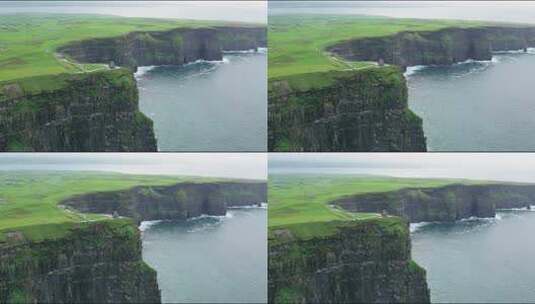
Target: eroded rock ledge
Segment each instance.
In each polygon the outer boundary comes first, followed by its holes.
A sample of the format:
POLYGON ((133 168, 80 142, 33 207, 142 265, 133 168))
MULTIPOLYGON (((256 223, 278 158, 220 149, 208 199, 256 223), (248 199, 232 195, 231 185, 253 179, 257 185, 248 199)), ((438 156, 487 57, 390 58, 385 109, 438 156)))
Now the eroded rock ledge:
POLYGON ((397 67, 387 67, 383 69, 368 69, 352 71, 317 73, 312 75, 297 75, 289 79, 270 79, 269 94, 269 123, 268 146, 270 151, 322 151, 326 152, 361 151, 426 151, 426 140, 423 132, 421 119, 408 109, 407 88, 404 78, 397 67))
MULTIPOLYGON (((426 144, 420 119, 407 108, 406 81, 399 81, 393 86, 391 67, 381 67, 373 71, 359 70, 306 74, 270 79, 269 98, 269 151, 426 151, 426 144), (295 90, 295 84, 305 88, 300 90, 295 90)), ((408 66, 421 65, 447 65, 472 59, 477 60, 491 60, 493 52, 522 49, 535 46, 535 27, 488 26, 468 28, 449 28, 433 31, 406 31, 389 36, 353 39, 330 45, 326 50, 347 60, 356 61, 380 61, 400 67, 397 77, 402 78, 401 72, 408 66)))
POLYGON ((20 79, 0 83, 0 151, 39 151, 46 152, 69 151, 111 151, 115 152, 132 151, 152 152, 158 150, 151 120, 139 112, 137 87, 132 72, 140 65, 180 65, 201 59, 208 60, 221 60, 224 51, 247 50, 266 46, 266 29, 261 27, 230 27, 223 27, 187 29, 182 28, 167 31, 135 32, 117 37, 92 39, 69 43, 57 50, 67 58, 83 63, 111 63, 124 68, 88 73, 51 75, 20 79))
POLYGON ((369 212, 380 213, 384 210, 389 214, 401 216, 412 222, 431 222, 436 221, 449 222, 472 217, 490 218, 495 217, 497 209, 523 208, 535 204, 535 185, 460 185, 456 184, 437 188, 411 188, 388 192, 363 194, 345 197, 331 203, 351 212, 369 212))
POLYGON ((26 239, 24 235, 10 231, 6 241, 0 241, 0 303, 159 303, 161 299, 156 277, 156 272, 143 262, 140 233, 137 226, 142 220, 186 219, 204 214, 211 215, 224 215, 228 207, 235 207, 263 203, 267 201, 266 182, 213 182, 211 183, 182 183, 166 186, 135 187, 129 190, 94 193, 77 196, 63 201, 62 205, 84 212, 111 214, 116 213, 134 219, 123 218, 103 221, 78 223, 67 226, 60 224, 32 228, 37 232, 41 229, 47 233, 46 239, 26 239))
MULTIPOLYGON (((409 231, 407 222, 400 218, 389 218, 378 220, 349 222, 338 228, 336 233, 328 236, 318 236, 305 239, 291 238, 291 232, 270 234, 269 245, 269 280, 268 291, 269 303, 429 303, 430 299, 425 270, 412 261, 409 231)), ((320 225, 320 223, 310 223, 302 225, 320 225)), ((314 227, 301 227, 314 231, 314 227)))
MULTIPOLYGON (((131 222, 120 221, 82 223, 71 229, 67 235, 40 241, 19 241, 13 240, 6 243, 0 243, 0 303, 160 303, 160 291, 157 283, 156 272, 143 262, 139 232, 131 222)), ((53 229, 53 227, 43 227, 43 229, 53 229)))
POLYGON ((203 215, 225 215, 228 207, 235 207, 258 204, 267 202, 267 189, 266 183, 246 182, 222 182, 218 183, 181 183, 170 186, 141 186, 126 190, 119 191, 92 193, 70 198, 60 204, 84 213, 112 214, 116 212, 121 216, 132 218, 137 222, 153 220, 182 220, 203 215))
POLYGON ((386 63, 397 65, 403 67, 418 65, 447 65, 468 60, 491 60, 493 52, 500 51, 517 50, 535 46, 535 27, 514 27, 486 26, 484 27, 462 28, 449 28, 433 31, 405 31, 389 36, 353 39, 335 44, 327 48, 327 50, 347 60, 360 61, 378 61, 382 59, 386 63))
POLYGON ((135 68, 139 66, 160 65, 177 65, 189 63, 198 60, 221 60, 224 51, 234 51, 255 49, 267 46, 266 29, 261 27, 217 27, 192 29, 188 28, 182 28, 165 31, 134 32, 118 37, 91 39, 70 43, 57 50, 80 62, 91 63, 108 63, 113 61, 116 65, 135 68))

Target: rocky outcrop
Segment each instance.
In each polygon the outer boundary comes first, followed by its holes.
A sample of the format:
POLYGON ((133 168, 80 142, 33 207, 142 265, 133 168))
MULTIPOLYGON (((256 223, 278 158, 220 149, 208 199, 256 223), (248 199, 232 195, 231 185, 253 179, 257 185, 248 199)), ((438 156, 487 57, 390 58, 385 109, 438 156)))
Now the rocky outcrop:
MULTIPOLYGON (((141 256, 141 242, 137 228, 129 221, 114 221, 73 224, 67 235, 38 241, 32 241, 13 236, 4 242, 0 242, 0 303, 159 303, 161 300, 156 278, 156 272, 144 263, 141 256)), ((54 231, 54 227, 42 227, 50 231, 54 231)))
POLYGON ((142 220, 186 219, 202 215, 224 215, 228 207, 236 207, 267 202, 266 182, 238 181, 233 182, 182 183, 166 186, 141 186, 121 191, 92 193, 73 197, 62 202, 63 207, 70 208, 83 212, 119 215, 135 219, 119 218, 94 222, 70 223, 37 226, 26 229, 24 233, 14 230, 6 233, 0 232, 0 303, 157 303, 161 301, 155 272, 142 261, 140 233, 137 226, 142 220), (40 231, 47 237, 41 237, 40 231))
POLYGON ((335 44, 327 48, 328 51, 348 60, 365 61, 377 61, 381 59, 385 62, 403 67, 418 65, 447 65, 471 59, 476 60, 490 60, 494 51, 517 50, 535 46, 535 27, 524 27, 486 26, 484 27, 460 28, 449 28, 433 31, 406 31, 388 36, 353 39, 335 44))
MULTIPOLYGON (((319 236, 302 239, 293 236, 291 231, 281 228, 270 231, 269 242, 269 270, 268 295, 270 303, 429 303, 430 299, 425 270, 411 260, 411 246, 407 222, 399 218, 388 218, 384 219, 347 222, 339 227, 335 233, 324 236, 319 236)), ((321 223, 311 223, 306 225, 321 225, 321 223)))
POLYGON ((41 76, 0 84, 0 151, 146 151, 156 151, 156 140, 154 134, 152 121, 139 111, 137 86, 131 71, 123 69, 79 74, 65 74, 53 76, 41 76))
POLYGON ((474 217, 488 218, 495 217, 497 209, 523 208, 535 204, 535 185, 509 185, 505 184, 469 185, 456 184, 437 188, 409 188, 390 192, 362 194, 350 196, 336 200, 331 203, 351 212, 371 212, 380 213, 385 211, 389 214, 405 217, 411 222, 431 222, 435 221, 448 222, 474 217))
MULTIPOLYGON (((426 151, 426 146, 420 119, 407 109, 406 85, 404 81, 399 81, 393 86, 392 80, 394 76, 390 67, 374 69, 296 75, 282 78, 270 79, 269 104, 269 151, 426 151), (291 86, 294 82, 305 88, 298 92, 291 86), (382 73, 393 77, 372 77, 382 73)), ((403 71, 407 66, 422 65, 445 65, 464 61, 469 59, 480 60, 491 60, 493 52, 500 51, 524 49, 535 46, 535 27, 485 26, 486 27, 449 28, 433 31, 406 31, 387 36, 352 39, 336 43, 326 48, 327 51, 346 60, 383 62, 400 67, 403 71)), ((400 70, 395 77, 402 78, 400 70)))
POLYGON ((132 73, 138 66, 153 65, 178 65, 199 60, 222 60, 223 51, 248 50, 266 46, 266 28, 243 26, 243 27, 222 26, 207 28, 182 28, 165 31, 134 32, 118 37, 91 39, 69 43, 57 50, 62 57, 85 63, 102 63, 125 67, 129 69, 115 69, 89 73, 52 75, 21 79, 0 83, 0 151, 111 151, 115 152, 134 151, 152 152, 157 150, 152 121, 140 112, 138 106, 138 92, 132 73))
POLYGON ((84 213, 111 214, 116 213, 121 216, 133 218, 137 222, 153 220, 182 220, 203 215, 225 215, 228 207, 237 207, 247 205, 259 204, 267 201, 267 191, 265 182, 215 182, 211 183, 183 183, 167 186, 141 186, 121 191, 102 192, 86 194, 70 198, 60 204, 84 213))
POLYGON ((367 69, 356 71, 317 73, 312 75, 298 75, 296 79, 271 79, 269 87, 269 127, 268 142, 270 151, 422 151, 426 151, 426 142, 423 132, 421 119, 408 109, 406 80, 395 66, 382 69, 367 69), (303 82, 308 84, 303 87, 303 82))
POLYGON ((119 37, 99 38, 73 42, 61 47, 58 51, 79 62, 90 63, 106 63, 113 62, 117 65, 135 68, 139 66, 160 65, 177 65, 189 63, 198 60, 221 60, 224 51, 248 50, 266 46, 266 29, 262 27, 211 27, 207 28, 181 28, 165 31, 132 32, 119 37))

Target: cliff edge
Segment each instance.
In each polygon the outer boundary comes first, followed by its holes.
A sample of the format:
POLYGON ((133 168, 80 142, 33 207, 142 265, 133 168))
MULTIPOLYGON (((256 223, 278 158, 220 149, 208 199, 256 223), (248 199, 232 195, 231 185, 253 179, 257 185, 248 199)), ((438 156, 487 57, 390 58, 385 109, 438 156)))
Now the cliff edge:
POLYGON ((333 233, 304 238, 300 238, 290 229, 276 227, 270 230, 269 241, 269 282, 268 291, 269 303, 429 303, 430 299, 425 270, 412 261, 408 223, 400 218, 388 218, 346 222, 315 223, 299 224, 296 230, 311 229, 318 225, 336 225, 333 233))

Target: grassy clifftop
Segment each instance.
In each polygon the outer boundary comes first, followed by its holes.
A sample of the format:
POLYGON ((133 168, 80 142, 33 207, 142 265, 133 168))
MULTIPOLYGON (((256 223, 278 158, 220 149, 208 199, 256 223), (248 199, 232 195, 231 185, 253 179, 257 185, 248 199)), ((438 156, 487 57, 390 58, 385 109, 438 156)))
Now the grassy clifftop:
POLYGON ((357 62, 349 62, 331 56, 325 52, 325 48, 335 43, 350 39, 369 37, 387 36, 402 31, 422 31, 437 30, 449 27, 470 27, 483 25, 483 22, 447 20, 402 19, 394 18, 363 16, 296 15, 289 16, 270 16, 268 35, 270 51, 268 55, 269 63, 269 79, 292 75, 337 70, 359 69, 370 65, 369 63, 357 62))
POLYGON ((305 239, 310 237, 329 234, 340 227, 350 225, 355 220, 382 220, 387 224, 391 224, 389 218, 382 218, 376 213, 352 213, 329 206, 329 202, 348 195, 367 193, 392 191, 412 187, 438 187, 456 183, 477 183, 472 181, 448 179, 423 179, 365 176, 337 175, 275 175, 269 176, 268 188, 270 205, 268 210, 270 234, 279 229, 289 229, 293 235, 305 239))
POLYGON ((68 232, 70 227, 92 221, 109 220, 106 216, 76 213, 59 208, 58 203, 65 199, 76 195, 93 192, 123 190, 138 186, 170 185, 185 181, 201 182, 216 181, 210 178, 134 175, 112 173, 52 171, 31 172, 25 171, 0 171, 0 241, 6 238, 6 232, 21 232, 25 238, 35 240, 60 236, 68 232))
POLYGON ((90 38, 97 38, 112 37, 136 31, 159 31, 177 28, 194 28, 237 24, 239 23, 169 19, 141 18, 133 18, 98 15, 51 14, 12 14, 8 15, 0 15, 0 82, 33 76, 67 73, 73 73, 88 72, 106 68, 104 64, 79 64, 57 55, 56 50, 61 46, 74 41, 78 41, 90 38))

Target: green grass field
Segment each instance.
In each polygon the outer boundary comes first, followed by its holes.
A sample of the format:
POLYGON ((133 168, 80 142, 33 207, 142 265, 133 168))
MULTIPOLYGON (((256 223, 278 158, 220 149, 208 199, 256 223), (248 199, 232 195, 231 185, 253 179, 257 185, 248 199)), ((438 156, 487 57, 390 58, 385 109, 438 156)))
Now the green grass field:
POLYGON ((392 191, 410 187, 436 187, 456 183, 475 183, 471 181, 454 179, 424 179, 371 176, 331 175, 279 175, 275 174, 269 176, 268 188, 269 194, 268 223, 270 230, 281 229, 289 229, 295 234, 304 238, 314 235, 318 235, 327 233, 336 227, 348 221, 379 218, 379 214, 363 213, 352 213, 330 207, 327 203, 344 196, 363 193, 392 191))
POLYGON ((485 23, 470 21, 410 19, 364 16, 297 15, 287 15, 283 16, 270 16, 268 33, 269 49, 268 57, 269 67, 269 79, 292 75, 337 70, 343 70, 359 68, 370 66, 370 63, 358 62, 348 62, 341 59, 332 57, 324 51, 326 47, 340 41, 356 38, 367 37, 387 36, 401 31, 414 30, 436 30, 448 27, 467 27, 483 25, 485 23))
POLYGON ((218 180, 213 178, 179 177, 172 176, 134 175, 111 173, 85 172, 51 171, 0 171, 0 241, 5 237, 5 232, 14 231, 21 231, 26 238, 35 240, 52 237, 65 233, 73 224, 96 220, 108 220, 106 216, 74 213, 58 207, 58 203, 67 198, 75 195, 92 192, 121 190, 140 185, 169 185, 184 181, 195 181, 202 182, 218 180))
POLYGON ((91 38, 111 37, 135 31, 148 31, 167 30, 182 27, 202 27, 227 24, 234 24, 226 22, 167 19, 143 18, 132 18, 98 15, 50 14, 16 14, 4 15, 0 13, 0 82, 32 76, 67 73, 89 72, 105 68, 105 65, 93 64, 78 64, 56 56, 55 52, 57 48, 69 42, 91 38))

